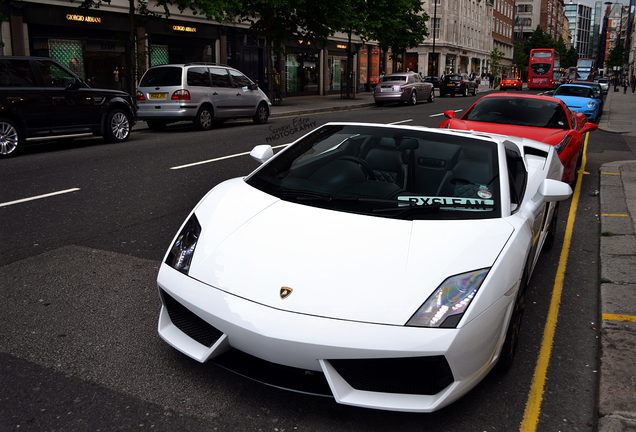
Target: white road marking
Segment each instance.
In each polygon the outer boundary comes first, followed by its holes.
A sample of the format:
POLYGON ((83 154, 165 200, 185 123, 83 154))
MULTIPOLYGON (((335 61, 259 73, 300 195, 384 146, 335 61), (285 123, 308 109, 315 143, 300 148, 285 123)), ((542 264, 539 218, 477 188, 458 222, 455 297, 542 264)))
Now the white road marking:
MULTIPOLYGON (((443 113, 436 113, 438 114, 434 114, 429 116, 430 118, 435 117, 442 116, 445 114, 443 113)), ((462 109, 457 109, 459 110, 454 110, 454 112, 460 112, 464 110, 462 109)))
POLYGON ((388 123, 390 125, 395 125, 403 123, 411 122, 414 120, 412 119, 409 119, 405 120, 399 121, 388 123))
MULTIPOLYGON (((244 152, 240 153, 229 155, 217 158, 201 161, 183 165, 173 167, 169 168, 172 170, 176 170, 200 165, 219 161, 232 158, 248 155, 251 152, 244 152)), ((286 144, 271 147, 274 149, 288 146, 291 143, 286 144)))
POLYGON ((3 203, 0 203, 0 207, 5 207, 16 204, 46 198, 57 195, 69 193, 81 190, 78 188, 72 188, 70 189, 63 190, 45 194, 39 195, 31 197, 3 203))

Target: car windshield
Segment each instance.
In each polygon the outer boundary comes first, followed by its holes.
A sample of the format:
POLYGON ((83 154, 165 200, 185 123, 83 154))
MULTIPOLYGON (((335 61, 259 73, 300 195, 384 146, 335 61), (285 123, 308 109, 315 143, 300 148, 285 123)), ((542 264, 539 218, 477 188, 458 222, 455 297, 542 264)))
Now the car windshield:
POLYGON ((433 219, 474 219, 500 217, 500 203, 497 146, 495 142, 471 137, 409 129, 362 125, 326 125, 310 134, 283 151, 248 178, 247 183, 262 191, 287 201, 339 211, 410 220, 433 219))
POLYGON ((382 82, 387 82, 406 81, 407 79, 407 77, 403 75, 386 75, 382 77, 382 82))
POLYGON ((497 97, 484 98, 476 103, 462 118, 462 120, 481 122, 504 124, 557 129, 569 129, 566 114, 559 103, 547 100, 529 98, 497 97))
POLYGON ((459 81, 463 80, 463 77, 460 75, 450 75, 446 77, 446 80, 451 81, 459 81))
POLYGON ((593 97, 593 91, 590 87, 576 86, 560 86, 555 90, 554 95, 565 96, 570 96, 590 98, 593 97))
POLYGON ((149 69, 144 75, 140 83, 139 87, 166 86, 177 86, 181 85, 182 69, 181 67, 158 67, 149 69))

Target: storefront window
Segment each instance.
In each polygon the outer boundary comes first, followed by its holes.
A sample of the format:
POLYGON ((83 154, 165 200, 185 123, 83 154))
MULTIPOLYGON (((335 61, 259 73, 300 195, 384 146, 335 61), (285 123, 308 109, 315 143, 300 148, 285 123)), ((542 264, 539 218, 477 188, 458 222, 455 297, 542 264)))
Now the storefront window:
POLYGON ((160 65, 169 64, 169 50, 167 45, 150 45, 150 66, 156 66, 160 65))
POLYGON ((344 74, 346 69, 346 57, 342 56, 328 56, 329 76, 330 79, 329 84, 329 90, 336 91, 340 91, 344 83, 345 78, 344 74))
POLYGON ((84 64, 83 53, 81 41, 77 40, 55 39, 48 40, 49 52, 50 57, 68 68, 83 79, 85 79, 84 64))
POLYGON ((318 71, 319 59, 318 51, 307 51, 286 54, 286 90, 288 94, 317 94, 319 90, 319 75, 318 71))

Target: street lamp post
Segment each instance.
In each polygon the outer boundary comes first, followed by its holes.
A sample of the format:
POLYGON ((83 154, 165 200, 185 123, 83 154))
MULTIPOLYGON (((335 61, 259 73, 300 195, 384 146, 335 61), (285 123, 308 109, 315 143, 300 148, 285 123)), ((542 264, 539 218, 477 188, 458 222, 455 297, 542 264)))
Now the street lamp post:
POLYGON ((432 56, 433 66, 432 73, 433 76, 438 76, 438 61, 435 50, 436 35, 437 15, 437 0, 433 0, 434 2, 434 8, 433 27, 433 33, 432 56))

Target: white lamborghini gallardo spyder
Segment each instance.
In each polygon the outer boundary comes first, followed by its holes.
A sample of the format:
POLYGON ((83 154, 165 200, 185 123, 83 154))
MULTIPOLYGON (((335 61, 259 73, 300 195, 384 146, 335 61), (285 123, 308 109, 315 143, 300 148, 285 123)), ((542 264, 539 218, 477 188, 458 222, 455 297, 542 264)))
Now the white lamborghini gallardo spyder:
POLYGON ((256 146, 250 155, 264 164, 246 177, 231 179, 216 186, 201 200, 183 224, 165 256, 157 278, 162 305, 158 325, 159 335, 170 345, 198 362, 214 361, 226 368, 268 384, 296 391, 331 395, 338 403, 395 411, 430 412, 448 405, 474 387, 496 364, 504 368, 512 362, 524 307, 525 288, 542 248, 553 241, 557 201, 569 199, 572 188, 561 181, 563 168, 553 147, 535 141, 498 135, 416 127, 352 123, 330 123, 310 132, 275 155, 269 145, 256 146))

